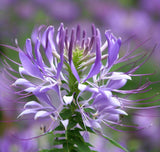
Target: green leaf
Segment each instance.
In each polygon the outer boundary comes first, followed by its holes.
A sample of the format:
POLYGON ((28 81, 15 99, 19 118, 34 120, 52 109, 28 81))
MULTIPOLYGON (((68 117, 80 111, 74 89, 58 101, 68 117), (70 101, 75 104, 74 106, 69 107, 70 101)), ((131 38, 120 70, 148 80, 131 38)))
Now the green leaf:
POLYGON ((71 118, 67 127, 69 129, 74 128, 72 127, 76 126, 77 122, 72 119, 71 118))
POLYGON ((63 119, 64 120, 65 120, 71 117, 72 115, 71 109, 66 109, 62 110, 62 112, 60 114, 60 115, 63 119))
POLYGON ((60 123, 61 124, 54 129, 54 130, 59 131, 64 131, 65 130, 64 126, 60 123))
POLYGON ((91 133, 96 133, 93 131, 94 130, 89 127, 86 127, 87 131, 91 133))
POLYGON ((57 139, 57 137, 54 141, 53 145, 61 145, 67 142, 66 141, 65 139, 57 139))
POLYGON ((88 147, 87 143, 86 143, 82 141, 78 138, 76 138, 75 137, 74 142, 78 147, 77 147, 79 151, 80 152, 91 152, 90 148, 88 147))
POLYGON ((84 111, 86 112, 88 112, 91 113, 89 112, 94 113, 96 112, 96 110, 89 108, 85 108, 84 111))
POLYGON ((102 134, 101 132, 97 131, 96 130, 97 133, 106 139, 111 143, 117 147, 118 147, 125 151, 125 152, 129 152, 127 149, 122 146, 117 142, 113 139, 109 137, 102 134))
POLYGON ((65 137, 65 134, 61 133, 63 134, 58 133, 56 134, 55 135, 54 133, 53 138, 56 137, 65 137))
POLYGON ((88 148, 93 146, 91 145, 90 144, 85 142, 84 139, 80 133, 80 130, 77 128, 73 129, 75 130, 69 130, 68 133, 68 139, 69 143, 71 143, 77 145, 78 152, 91 152, 90 148, 88 148))
POLYGON ((48 149, 41 150, 38 152, 64 152, 64 149, 63 149, 53 148, 55 149, 46 150, 48 149))

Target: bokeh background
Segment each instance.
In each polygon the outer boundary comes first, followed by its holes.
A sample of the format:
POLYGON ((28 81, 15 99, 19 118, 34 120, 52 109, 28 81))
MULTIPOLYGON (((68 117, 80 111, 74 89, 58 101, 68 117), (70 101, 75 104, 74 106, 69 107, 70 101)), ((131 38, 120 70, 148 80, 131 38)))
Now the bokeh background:
MULTIPOLYGON (((40 25, 52 25, 57 29, 61 22, 63 22, 65 26, 72 27, 80 24, 84 29, 89 30, 92 23, 93 23, 100 29, 103 39, 104 37, 104 32, 109 29, 118 37, 122 37, 123 44, 122 53, 124 53, 128 48, 133 49, 138 46, 138 50, 152 51, 154 48, 154 52, 151 57, 137 73, 155 73, 154 75, 148 76, 142 79, 144 81, 148 79, 151 81, 159 81, 160 67, 160 0, 83 0, 0 0, 0 43, 3 44, 15 45, 15 39, 17 39, 19 45, 23 48, 26 39, 30 37, 34 28, 40 25)), ((12 151, 25 152, 37 151, 37 147, 46 148, 50 146, 48 141, 50 137, 42 137, 34 139, 34 143, 32 140, 25 140, 22 142, 15 141, 15 137, 9 135, 19 132, 19 139, 36 135, 37 131, 34 127, 30 129, 31 125, 25 122, 17 121, 16 117, 22 105, 18 105, 13 101, 17 100, 17 96, 13 92, 13 88, 8 88, 12 83, 1 69, 0 88, 0 106, 1 110, 0 115, 1 122, 0 123, 0 151, 6 151, 6 149, 12 147, 12 151)), ((160 151, 160 109, 151 109, 153 110, 133 111, 129 111, 130 114, 127 119, 123 118, 124 124, 133 124, 141 126, 143 129, 137 131, 125 132, 120 132, 109 129, 104 130, 108 136, 110 136, 124 146, 128 148, 130 152, 156 152, 160 151)), ((97 147, 100 152, 119 152, 123 151, 97 136, 92 138, 91 142, 97 147)), ((158 94, 160 91, 159 83, 155 83, 152 87, 152 90, 148 93, 144 95, 137 95, 134 99, 149 97, 155 94, 158 95, 148 101, 158 100, 154 104, 156 105, 160 104, 158 94)), ((0 51, 7 55, 8 57, 17 58, 18 62, 18 57, 16 53, 1 46, 0 47, 0 51)), ((126 87, 131 88, 137 83, 141 82, 136 78, 133 83, 129 83, 126 87)))

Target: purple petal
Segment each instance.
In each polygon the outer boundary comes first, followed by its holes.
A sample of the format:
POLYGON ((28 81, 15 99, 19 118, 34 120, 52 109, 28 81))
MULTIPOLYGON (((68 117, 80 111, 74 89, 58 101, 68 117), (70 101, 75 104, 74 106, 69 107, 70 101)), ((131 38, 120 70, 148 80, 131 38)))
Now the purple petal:
POLYGON ((89 120, 90 126, 91 127, 97 128, 101 129, 101 126, 99 122, 95 120, 91 119, 89 120))
POLYGON ((33 87, 34 85, 29 81, 25 79, 21 78, 20 78, 16 80, 13 85, 22 85, 26 87, 33 87))
POLYGON ((24 77, 21 75, 26 74, 24 75, 29 75, 26 70, 22 67, 19 67, 19 72, 22 77, 24 77))
POLYGON ((55 49, 55 46, 53 41, 54 29, 51 25, 48 29, 47 40, 47 46, 46 51, 46 55, 49 61, 50 65, 54 64, 53 63, 53 56, 52 51, 56 50, 55 49))
POLYGON ((109 32, 111 31, 107 31, 105 34, 106 38, 108 42, 108 68, 109 68, 114 64, 115 60, 117 60, 121 44, 121 40, 119 37, 118 40, 109 32))
POLYGON ((111 105, 118 107, 122 106, 121 105, 120 101, 115 97, 111 97, 109 101, 110 101, 111 105))
POLYGON ((25 109, 40 108, 42 108, 42 105, 35 101, 29 101, 31 102, 27 102, 24 106, 25 109))
POLYGON ((80 79, 77 71, 72 60, 72 53, 74 42, 74 30, 72 30, 70 43, 69 48, 68 56, 69 60, 69 63, 73 74, 77 80, 79 83, 80 81, 80 79))
POLYGON ((77 80, 79 83, 80 81, 80 79, 77 71, 74 65, 73 61, 71 61, 70 65, 72 72, 77 80))
POLYGON ((79 84, 78 87, 79 90, 83 92, 86 91, 88 91, 94 93, 98 93, 99 92, 98 88, 92 88, 87 86, 83 84, 79 84))
POLYGON ((108 121, 118 122, 119 120, 119 116, 120 118, 119 114, 112 114, 107 116, 107 121, 110 120, 108 121))
POLYGON ((126 79, 123 79, 119 80, 109 80, 107 84, 107 88, 112 89, 118 89, 122 87, 126 84, 127 80, 126 79))
POLYGON ((100 108, 100 107, 104 108, 109 105, 108 99, 104 96, 100 95, 96 96, 96 97, 92 104, 94 106, 96 106, 96 108, 100 108))
POLYGON ((36 112, 36 110, 32 109, 27 109, 23 111, 17 118, 18 118, 25 115, 31 114, 35 114, 36 112))
POLYGON ((42 93, 48 92, 47 91, 52 89, 56 91, 57 91, 56 88, 57 83, 54 84, 41 87, 41 89, 39 91, 42 93))
POLYGON ((88 79, 99 73, 101 68, 102 63, 101 62, 101 58, 100 43, 100 39, 97 35, 96 42, 96 58, 95 62, 91 68, 91 69, 87 77, 84 81, 84 82, 88 79))
POLYGON ((47 117, 52 113, 50 113, 46 111, 39 111, 35 114, 34 118, 35 120, 39 118, 42 118, 47 117))
POLYGON ((35 46, 35 55, 37 63, 41 68, 44 72, 43 68, 44 69, 43 59, 40 52, 40 40, 37 38, 35 46))
POLYGON ((101 92, 103 96, 108 99, 111 98, 112 94, 111 91, 105 91, 107 90, 103 91, 101 88, 100 90, 100 94, 101 92))
POLYGON ((76 42, 78 46, 79 44, 81 35, 80 34, 81 32, 80 25, 77 25, 76 34, 76 42))
POLYGON ((28 55, 31 59, 33 59, 32 48, 31 41, 32 40, 28 39, 26 41, 26 51, 28 55))
POLYGON ((109 77, 108 78, 108 79, 117 80, 123 79, 127 79, 131 80, 131 77, 128 75, 121 72, 113 72, 111 76, 109 77))
POLYGON ((59 30, 59 40, 58 40, 60 55, 60 62, 58 63, 57 72, 57 78, 59 78, 61 70, 63 65, 64 59, 64 54, 63 56, 64 52, 64 45, 65 37, 65 33, 64 29, 63 24, 62 24, 59 30))
POLYGON ((25 92, 34 93, 38 91, 39 91, 39 87, 38 89, 35 85, 35 87, 33 86, 34 87, 30 87, 24 90, 25 92))
POLYGON ((41 35, 40 34, 43 29, 47 27, 44 25, 42 25, 38 27, 35 27, 32 33, 31 38, 34 43, 36 43, 38 37, 39 38, 41 39, 41 35))
POLYGON ((58 34, 57 32, 56 40, 57 44, 59 44, 60 38, 61 37, 60 34, 61 29, 65 27, 64 26, 63 23, 61 23, 58 29, 58 34))
POLYGON ((27 72, 28 73, 32 76, 35 77, 43 79, 43 77, 40 71, 37 66, 33 64, 31 60, 28 58, 24 52, 20 51, 19 53, 19 57, 21 61, 22 65, 27 72))
POLYGON ((128 115, 126 112, 120 109, 106 109, 105 112, 108 113, 113 114, 117 114, 128 115))
POLYGON ((49 26, 45 31, 42 37, 42 44, 45 50, 45 53, 48 60, 51 65, 52 65, 53 61, 53 56, 52 51, 56 50, 55 49, 55 45, 53 39, 54 31, 54 27, 53 26, 49 26))
POLYGON ((53 105, 49 96, 45 93, 41 93, 37 92, 38 93, 34 93, 36 97, 41 101, 39 102, 45 103, 49 105, 54 109, 56 109, 53 105))

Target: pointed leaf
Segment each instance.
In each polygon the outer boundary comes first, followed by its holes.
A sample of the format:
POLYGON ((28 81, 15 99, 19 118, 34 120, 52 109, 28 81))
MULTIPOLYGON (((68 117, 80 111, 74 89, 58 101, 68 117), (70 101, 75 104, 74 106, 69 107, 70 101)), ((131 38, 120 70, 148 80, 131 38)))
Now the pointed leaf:
POLYGON ((122 146, 117 142, 113 139, 101 133, 100 131, 96 130, 94 131, 99 134, 101 136, 106 139, 111 143, 117 147, 125 151, 125 152, 129 152, 127 149, 122 146))

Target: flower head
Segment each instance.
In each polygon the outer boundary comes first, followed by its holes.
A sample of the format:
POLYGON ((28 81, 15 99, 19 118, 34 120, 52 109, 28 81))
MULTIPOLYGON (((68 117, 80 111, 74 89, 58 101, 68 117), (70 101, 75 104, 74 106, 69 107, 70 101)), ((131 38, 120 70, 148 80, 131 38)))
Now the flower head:
POLYGON ((131 103, 131 101, 118 95, 119 94, 135 94, 145 92, 147 87, 152 83, 148 82, 138 88, 131 90, 123 90, 122 87, 124 87, 128 80, 132 80, 132 76, 142 76, 148 74, 134 74, 134 72, 146 62, 150 55, 145 59, 146 53, 131 54, 135 51, 126 52, 124 56, 120 57, 119 53, 121 46, 121 38, 116 38, 109 30, 105 32, 106 41, 102 44, 100 31, 93 24, 91 27, 91 35, 89 38, 86 31, 81 29, 79 25, 71 30, 65 28, 63 24, 61 24, 57 32, 57 36, 54 36, 55 31, 53 26, 45 27, 46 26, 41 26, 33 32, 32 39, 27 39, 24 51, 19 48, 12 48, 19 52, 19 56, 21 63, 19 65, 19 76, 13 85, 27 93, 26 95, 30 95, 32 94, 36 96, 39 102, 35 101, 30 101, 25 104, 24 109, 19 116, 30 115, 36 120, 39 119, 45 119, 50 120, 48 131, 52 130, 57 126, 54 124, 62 124, 66 131, 68 127, 73 128, 76 126, 80 126, 85 129, 85 127, 96 128, 101 128, 101 122, 112 128, 109 124, 119 124, 120 116, 123 115, 127 115, 126 108, 135 108, 131 103), (124 72, 120 71, 124 65, 122 65, 118 70, 112 70, 118 63, 122 64, 130 60, 132 61, 124 66, 130 65, 131 68, 124 72), (70 122, 77 117, 78 121, 75 119, 73 127, 70 122), (82 116, 80 121, 78 113, 82 116), (137 65, 140 60, 142 62, 137 65), (33 41, 34 48, 32 45, 33 41))

